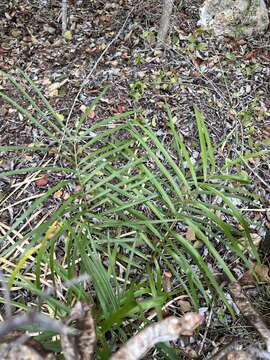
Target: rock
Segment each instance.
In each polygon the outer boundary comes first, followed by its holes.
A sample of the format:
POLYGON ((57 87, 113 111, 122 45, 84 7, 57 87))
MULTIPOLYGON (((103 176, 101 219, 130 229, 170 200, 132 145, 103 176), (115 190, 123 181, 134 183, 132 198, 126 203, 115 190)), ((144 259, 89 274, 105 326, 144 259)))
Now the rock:
POLYGON ((269 24, 269 20, 267 8, 264 0, 205 0, 202 7, 200 9, 200 19, 198 23, 204 30, 213 30, 214 34, 218 36, 222 35, 237 38, 254 36, 265 32, 269 24))

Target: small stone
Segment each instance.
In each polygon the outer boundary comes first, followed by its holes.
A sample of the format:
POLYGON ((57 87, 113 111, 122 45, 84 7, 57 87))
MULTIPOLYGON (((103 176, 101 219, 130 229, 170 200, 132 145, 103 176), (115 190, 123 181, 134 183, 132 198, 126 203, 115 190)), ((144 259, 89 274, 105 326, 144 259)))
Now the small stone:
POLYGON ((48 175, 46 174, 42 175, 41 174, 40 178, 38 178, 35 182, 35 183, 38 187, 42 187, 48 184, 48 175))

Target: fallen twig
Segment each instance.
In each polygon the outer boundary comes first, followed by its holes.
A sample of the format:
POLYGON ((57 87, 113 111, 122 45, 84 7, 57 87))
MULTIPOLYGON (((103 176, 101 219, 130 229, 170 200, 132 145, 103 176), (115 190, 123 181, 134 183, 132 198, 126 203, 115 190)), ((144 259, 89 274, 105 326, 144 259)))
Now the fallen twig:
POLYGON ((244 158, 240 155, 240 157, 243 162, 246 166, 263 185, 269 190, 270 190, 270 185, 255 171, 244 158))

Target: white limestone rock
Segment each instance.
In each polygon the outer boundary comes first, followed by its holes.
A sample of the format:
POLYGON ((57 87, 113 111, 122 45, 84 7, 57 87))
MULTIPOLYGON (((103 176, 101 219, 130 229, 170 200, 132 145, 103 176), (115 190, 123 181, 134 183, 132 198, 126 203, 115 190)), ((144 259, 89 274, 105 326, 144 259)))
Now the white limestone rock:
POLYGON ((214 34, 218 36, 222 35, 236 38, 253 36, 264 33, 268 27, 269 23, 269 18, 267 8, 264 0, 205 0, 202 7, 200 9, 200 19, 198 23, 199 26, 206 30, 213 30, 214 34))

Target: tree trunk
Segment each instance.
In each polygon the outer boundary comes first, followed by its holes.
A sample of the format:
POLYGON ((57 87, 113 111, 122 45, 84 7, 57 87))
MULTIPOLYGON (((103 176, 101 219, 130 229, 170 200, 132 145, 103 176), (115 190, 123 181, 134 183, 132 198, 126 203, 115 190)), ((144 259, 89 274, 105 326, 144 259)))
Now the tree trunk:
POLYGON ((68 1, 66 0, 62 0, 62 33, 64 34, 66 32, 67 28, 67 15, 68 1))
POLYGON ((162 44, 166 43, 170 22, 170 20, 173 8, 173 0, 163 0, 163 7, 159 30, 157 38, 158 45, 162 45, 162 44))

